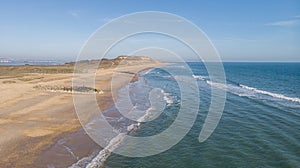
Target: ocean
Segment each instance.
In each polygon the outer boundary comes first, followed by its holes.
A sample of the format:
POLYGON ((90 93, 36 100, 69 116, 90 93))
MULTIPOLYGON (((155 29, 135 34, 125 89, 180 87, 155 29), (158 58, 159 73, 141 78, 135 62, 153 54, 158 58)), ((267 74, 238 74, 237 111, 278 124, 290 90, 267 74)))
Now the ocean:
MULTIPOLYGON (((196 80, 200 93, 200 101, 199 110, 194 124, 189 132, 178 143, 167 150, 156 155, 145 157, 127 157, 103 150, 92 156, 85 158, 85 166, 100 165, 107 168, 124 167, 136 168, 145 167, 154 168, 179 167, 185 168, 206 167, 299 167, 300 163, 300 63, 224 63, 226 78, 226 84, 220 84, 212 83, 203 63, 191 62, 187 64, 193 72, 192 77, 196 80), (226 90, 227 94, 225 105, 221 120, 211 136, 205 141, 200 144, 198 137, 209 109, 211 98, 211 87, 220 87, 226 90)), ((194 100, 182 100, 179 86, 174 76, 160 68, 140 72, 139 80, 130 84, 119 91, 119 98, 116 103, 120 106, 127 106, 124 94, 130 90, 130 99, 136 107, 147 111, 149 107, 148 95, 151 89, 159 88, 163 96, 161 100, 165 103, 164 111, 154 120, 147 122, 134 122, 121 115, 112 115, 108 119, 110 124, 116 129, 136 137, 144 137, 159 134, 169 127, 175 120, 182 102, 187 101, 193 103, 194 100)), ((184 66, 179 63, 166 66, 180 73, 184 66)), ((116 111, 116 105, 102 112, 107 116, 116 111)), ((118 144, 110 143, 110 145, 118 149, 118 144)), ((74 167, 79 164, 74 163, 74 167)))
POLYGON ((57 65, 64 64, 64 62, 62 61, 9 61, 7 62, 0 62, 0 66, 14 66, 29 65, 57 65))

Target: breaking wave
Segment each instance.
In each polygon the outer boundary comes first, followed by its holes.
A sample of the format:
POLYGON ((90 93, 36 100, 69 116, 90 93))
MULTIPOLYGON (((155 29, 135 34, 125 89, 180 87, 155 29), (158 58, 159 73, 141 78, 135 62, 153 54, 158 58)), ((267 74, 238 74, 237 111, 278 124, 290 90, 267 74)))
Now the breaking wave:
POLYGON ((270 96, 272 97, 286 100, 300 103, 300 98, 293 97, 289 97, 281 94, 275 93, 270 92, 262 90, 255 88, 240 84, 239 86, 247 90, 248 90, 258 93, 270 96))
POLYGON ((229 84, 218 83, 207 80, 206 83, 214 87, 225 90, 228 92, 235 94, 241 97, 254 97, 258 95, 256 94, 260 94, 272 97, 273 98, 300 103, 300 98, 294 97, 289 97, 281 94, 275 93, 270 92, 262 90, 244 85, 240 84, 237 85, 229 84))
MULTIPOLYGON (((115 149, 119 147, 124 140, 127 134, 138 129, 140 127, 141 123, 145 121, 148 117, 152 115, 152 111, 153 111, 152 107, 149 107, 146 111, 145 109, 145 114, 137 120, 139 122, 135 122, 129 125, 125 128, 127 132, 128 133, 119 133, 116 137, 112 138, 107 146, 96 154, 97 155, 94 154, 90 156, 85 157, 79 160, 71 166, 68 168, 79 168, 83 167, 90 168, 95 168, 102 167, 107 159, 115 149)), ((173 103, 174 102, 170 94, 161 89, 161 93, 163 94, 163 98, 167 105, 167 106, 173 103)), ((125 118, 123 117, 122 117, 117 120, 120 122, 125 118)))

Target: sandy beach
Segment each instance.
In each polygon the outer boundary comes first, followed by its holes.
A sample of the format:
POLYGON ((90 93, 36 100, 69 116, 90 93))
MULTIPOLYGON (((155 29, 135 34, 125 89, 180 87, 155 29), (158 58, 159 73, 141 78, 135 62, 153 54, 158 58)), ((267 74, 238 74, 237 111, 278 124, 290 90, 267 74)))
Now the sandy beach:
MULTIPOLYGON (((81 131, 81 126, 75 112, 72 97, 72 93, 58 88, 71 88, 73 73, 66 71, 51 73, 39 72, 20 73, 17 68, 9 67, 1 67, 0 86, 0 159, 1 167, 65 167, 70 165, 80 158, 85 156, 93 150, 101 147, 96 144, 84 133, 76 134, 81 131), (75 151, 70 151, 69 145, 77 146, 75 151), (65 137, 73 137, 68 139, 65 137), (51 87, 56 88, 51 90, 51 87)), ((139 65, 133 64, 126 64, 115 67, 98 68, 96 75, 96 84, 94 89, 102 92, 96 95, 98 102, 102 109, 107 108, 112 105, 112 92, 116 92, 122 87, 132 80, 136 80, 133 74, 146 69, 163 65, 162 63, 156 62, 150 63, 141 61, 139 65), (122 73, 123 78, 118 78, 115 87, 111 91, 111 78, 114 73, 122 73)), ((74 66, 68 65, 69 70, 74 66)), ((28 67, 34 69, 33 65, 28 67)))

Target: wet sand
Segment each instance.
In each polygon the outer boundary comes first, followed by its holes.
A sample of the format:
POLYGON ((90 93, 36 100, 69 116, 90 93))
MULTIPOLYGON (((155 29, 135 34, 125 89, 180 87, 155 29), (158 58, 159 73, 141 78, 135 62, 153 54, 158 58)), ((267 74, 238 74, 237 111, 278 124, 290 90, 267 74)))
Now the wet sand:
MULTIPOLYGON (((0 159, 1 167, 67 167, 81 158, 89 155, 94 151, 101 148, 96 144, 81 130, 81 126, 78 120, 75 112, 71 93, 57 91, 55 92, 37 89, 36 86, 71 86, 72 73, 57 73, 53 74, 31 73, 24 76, 1 76, 0 81, 0 153, 0 159)), ((104 92, 103 94, 97 94, 97 98, 99 105, 102 109, 106 109, 113 104, 112 97, 112 92, 115 92, 122 87, 135 78, 133 74, 142 70, 163 65, 159 63, 143 64, 131 66, 127 65, 119 66, 118 69, 114 68, 99 69, 96 75, 96 84, 95 88, 104 92), (122 73, 122 77, 117 79, 116 86, 112 91, 110 86, 111 76, 115 73, 122 73)))

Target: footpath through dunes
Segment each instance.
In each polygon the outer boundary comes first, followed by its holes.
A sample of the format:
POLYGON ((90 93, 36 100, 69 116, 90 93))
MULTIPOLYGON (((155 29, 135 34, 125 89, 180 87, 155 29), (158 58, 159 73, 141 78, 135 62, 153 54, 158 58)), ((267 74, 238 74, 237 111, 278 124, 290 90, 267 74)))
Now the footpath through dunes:
MULTIPOLYGON (((142 70, 163 65, 164 64, 146 57, 133 57, 121 56, 111 60, 103 60, 97 70, 96 77, 96 86, 90 86, 84 83, 84 89, 68 92, 63 92, 44 89, 40 89, 36 86, 55 88, 72 88, 72 83, 73 71, 75 63, 68 63, 64 65, 46 66, 34 66, 30 65, 18 66, 0 66, 0 144, 0 162, 2 167, 45 167, 44 161, 48 161, 48 165, 56 165, 60 167, 65 167, 77 160, 75 156, 81 156, 89 152, 85 148, 72 152, 67 146, 59 150, 64 150, 69 159, 65 160, 61 159, 57 160, 57 156, 48 154, 58 154, 54 147, 57 142, 65 137, 69 136, 74 132, 78 131, 81 127, 75 112, 71 93, 78 94, 78 92, 85 94, 90 91, 102 91, 101 94, 96 94, 99 105, 104 109, 112 104, 110 81, 114 73, 122 73, 122 77, 115 79, 116 81, 113 92, 115 92, 123 86, 130 82, 131 78, 136 77, 136 73, 142 70)), ((85 71, 91 65, 100 63, 96 59, 89 61, 79 61, 79 73, 86 73, 86 79, 94 76, 85 71)), ((77 137, 81 140, 92 143, 88 137, 77 137)), ((72 138, 77 138, 73 134, 72 138)))

